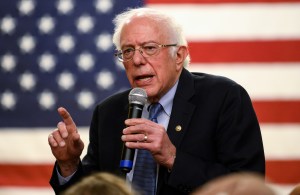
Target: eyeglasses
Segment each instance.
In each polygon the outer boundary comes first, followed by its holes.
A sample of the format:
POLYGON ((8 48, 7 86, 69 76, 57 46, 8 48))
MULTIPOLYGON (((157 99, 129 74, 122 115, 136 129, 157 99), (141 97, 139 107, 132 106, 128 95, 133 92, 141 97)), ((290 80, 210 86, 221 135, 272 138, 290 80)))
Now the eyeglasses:
POLYGON ((130 61, 133 57, 136 50, 138 50, 143 57, 148 58, 152 56, 158 55, 159 52, 161 48, 169 47, 173 46, 177 46, 177 44, 163 44, 151 43, 147 43, 143 45, 136 49, 133 47, 126 47, 121 50, 117 50, 115 54, 114 54, 118 59, 119 61, 124 62, 130 61))

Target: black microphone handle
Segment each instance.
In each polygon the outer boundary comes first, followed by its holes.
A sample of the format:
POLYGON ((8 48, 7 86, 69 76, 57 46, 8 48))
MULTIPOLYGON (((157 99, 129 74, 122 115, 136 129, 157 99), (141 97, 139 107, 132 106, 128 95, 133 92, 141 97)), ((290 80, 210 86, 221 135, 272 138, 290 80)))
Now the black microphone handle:
MULTIPOLYGON (((121 171, 126 173, 130 172, 133 166, 133 162, 135 153, 135 149, 127 148, 124 143, 123 146, 122 153, 121 157, 120 166, 121 171)), ((143 106, 142 104, 132 103, 128 105, 130 106, 129 107, 128 118, 141 118, 142 114, 143 106)))

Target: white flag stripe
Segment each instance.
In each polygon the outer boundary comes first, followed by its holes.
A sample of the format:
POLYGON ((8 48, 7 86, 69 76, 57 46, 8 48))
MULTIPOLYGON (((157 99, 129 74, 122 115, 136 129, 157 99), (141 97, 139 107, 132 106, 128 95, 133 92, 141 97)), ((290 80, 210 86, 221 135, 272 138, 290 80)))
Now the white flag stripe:
POLYGON ((300 160, 300 149, 299 151, 300 145, 299 139, 300 137, 300 124, 263 124, 262 126, 261 124, 264 148, 265 154, 267 160, 282 160, 287 159, 300 160))
MULTIPOLYGON (((51 153, 50 148, 46 140, 48 135, 47 130, 42 128, 38 130, 21 129, 8 129, 0 131, 0 140, 1 156, 0 163, 7 163, 14 164, 18 163, 27 164, 39 164, 44 163, 49 164, 53 164, 54 158, 51 153), (30 154, 23 151, 31 151, 30 154)), ((263 124, 261 125, 265 151, 267 158, 272 160, 277 159, 300 159, 300 144, 299 140, 300 134, 300 124, 287 124, 283 125, 277 124, 263 124)), ((85 151, 82 152, 85 156, 88 142, 88 128, 80 128, 80 133, 82 138, 85 143, 85 151)))
POLYGON ((49 187, 50 188, 38 188, 20 187, 1 187, 0 190, 0 195, 53 195, 55 194, 53 190, 49 187))
POLYGON ((225 76, 235 81, 243 86, 248 92, 253 100, 267 100, 278 99, 285 100, 300 99, 300 63, 271 63, 267 64, 259 63, 246 63, 215 64, 209 63, 211 64, 192 64, 187 68, 193 72, 202 72, 219 75, 225 76))
MULTIPOLYGON (((0 132, 0 155, 1 153, 0 163, 4 163, 17 164, 21 163, 24 164, 43 164, 41 163, 50 164, 54 164, 55 159, 51 152, 50 146, 48 144, 47 138, 50 132, 51 132, 50 128, 40 127, 42 128, 2 128, 0 132)), ((86 153, 88 142, 88 127, 79 127, 80 135, 85 144, 84 152, 81 153, 83 157, 86 153)))
POLYGON ((295 186, 296 185, 284 185, 276 184, 278 185, 270 184, 268 185, 273 189, 276 194, 277 195, 288 195, 292 190, 295 186))
POLYGON ((266 4, 246 3, 244 4, 182 4, 178 5, 174 4, 160 5, 153 4, 148 6, 162 11, 176 18, 182 25, 188 40, 236 40, 248 40, 261 39, 265 40, 276 39, 300 39, 300 3, 282 3, 266 4))

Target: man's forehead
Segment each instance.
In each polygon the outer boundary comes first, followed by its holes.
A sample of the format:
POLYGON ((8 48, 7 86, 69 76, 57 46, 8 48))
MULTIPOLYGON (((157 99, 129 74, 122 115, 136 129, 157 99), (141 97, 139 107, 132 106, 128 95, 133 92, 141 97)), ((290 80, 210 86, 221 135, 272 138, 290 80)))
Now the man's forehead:
POLYGON ((140 45, 144 43, 151 42, 157 42, 155 43, 165 42, 165 38, 166 40, 168 35, 167 31, 166 26, 159 23, 159 21, 149 17, 148 15, 135 15, 125 23, 122 29, 120 39, 122 47, 123 46, 128 44, 130 45, 134 43, 140 45))
POLYGON ((141 32, 146 31, 150 31, 154 30, 156 31, 164 28, 156 22, 158 21, 151 20, 150 18, 140 17, 135 17, 128 20, 126 21, 122 28, 122 31, 130 32, 134 31, 141 32))
POLYGON ((144 14, 140 13, 142 14, 137 14, 132 16, 126 20, 125 21, 124 25, 137 24, 143 23, 147 23, 148 25, 152 24, 150 25, 158 25, 160 24, 159 20, 155 19, 155 16, 148 15, 144 14))

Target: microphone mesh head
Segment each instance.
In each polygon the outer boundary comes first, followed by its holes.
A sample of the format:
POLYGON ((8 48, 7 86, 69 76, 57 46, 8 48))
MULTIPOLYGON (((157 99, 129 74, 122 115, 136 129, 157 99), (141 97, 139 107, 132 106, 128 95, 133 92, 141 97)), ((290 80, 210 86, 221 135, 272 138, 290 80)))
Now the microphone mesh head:
POLYGON ((130 91, 129 96, 129 103, 134 103, 138 104, 145 105, 145 104, 147 101, 147 95, 145 90, 141 88, 134 88, 130 91))

